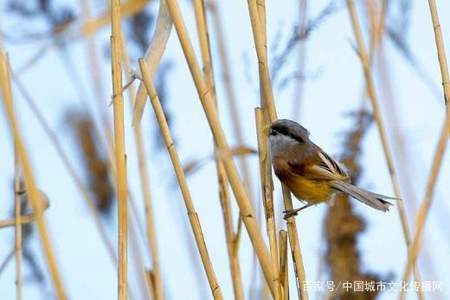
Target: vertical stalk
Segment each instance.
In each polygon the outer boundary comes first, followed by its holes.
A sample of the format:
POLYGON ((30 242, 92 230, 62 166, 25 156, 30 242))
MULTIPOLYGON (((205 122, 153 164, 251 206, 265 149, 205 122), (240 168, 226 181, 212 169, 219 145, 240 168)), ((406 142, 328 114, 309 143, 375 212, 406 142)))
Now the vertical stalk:
MULTIPOLYGON (((437 146, 426 188, 425 195, 416 217, 416 226, 411 246, 409 249, 408 261, 403 276, 403 281, 409 281, 409 276, 415 264, 420 248, 420 244, 429 210, 432 204, 434 189, 442 164, 443 157, 447 146, 450 133, 450 112, 448 100, 450 99, 450 78, 445 50, 436 4, 434 0, 430 0, 428 1, 435 37, 435 41, 437 50, 446 108, 446 115, 437 146)), ((400 299, 404 299, 404 292, 401 290, 400 299)))
POLYGON ((280 279, 282 287, 283 295, 283 300, 289 300, 289 287, 288 264, 288 257, 287 232, 284 230, 280 230, 279 233, 279 242, 280 248, 279 246, 280 268, 280 279))
MULTIPOLYGON (((230 270, 232 277, 233 290, 235 299, 244 299, 242 283, 242 278, 239 263, 238 250, 237 243, 233 228, 231 208, 229 203, 228 180, 225 169, 221 160, 215 157, 216 169, 219 185, 219 196, 222 208, 227 246, 230 263, 230 270)), ((208 89, 212 91, 212 95, 217 111, 217 101, 214 81, 212 60, 207 22, 206 17, 205 4, 203 0, 193 0, 196 19, 196 23, 198 34, 203 66, 203 70, 208 89)), ((215 153, 218 149, 215 145, 215 153)))
POLYGON ((0 82, 4 108, 6 112, 11 131, 14 137, 15 146, 17 150, 17 154, 23 170, 25 185, 36 218, 36 222, 44 254, 46 258, 51 277, 56 294, 57 299, 66 299, 66 296, 64 287, 53 251, 46 223, 42 213, 43 211, 42 204, 40 200, 40 196, 36 186, 30 162, 28 158, 27 151, 23 142, 14 111, 11 87, 9 65, 6 54, 0 48, 0 82))
MULTIPOLYGON (((292 216, 287 219, 287 227, 289 242, 290 247, 294 264, 294 269, 296 278, 297 290, 299 299, 303 300, 308 299, 307 290, 305 285, 306 283, 306 278, 303 263, 303 258, 300 249, 300 244, 296 225, 295 216, 292 216)), ((288 188, 283 184, 282 185, 283 197, 284 201, 284 205, 286 210, 293 210, 291 194, 288 188)))
MULTIPOLYGON (((371 72, 369 59, 365 49, 362 33, 358 20, 358 18, 354 1, 348 0, 347 2, 348 10, 357 45, 360 58, 366 82, 367 93, 371 102, 374 118, 378 128, 381 141, 386 162, 389 172, 395 196, 401 200, 401 195, 399 184, 392 156, 392 153, 389 147, 387 135, 379 104, 377 98, 371 72)), ((410 231, 408 222, 404 207, 403 200, 397 202, 398 210, 406 245, 409 245, 410 241, 410 231)))
POLYGON ((125 156, 124 121, 124 111, 122 81, 122 70, 121 66, 122 52, 121 27, 120 4, 120 0, 110 0, 111 14, 111 45, 113 96, 114 122, 114 148, 116 171, 116 189, 118 198, 118 244, 119 252, 118 285, 118 299, 123 300, 127 300, 127 268, 128 259, 127 255, 128 251, 128 220, 127 189, 126 165, 125 156))
MULTIPOLYGON (((196 60, 193 48, 187 33, 187 30, 182 17, 176 0, 166 0, 180 42, 200 99, 203 107, 216 143, 218 147, 224 150, 225 152, 230 151, 225 135, 221 127, 219 119, 216 111, 211 93, 208 89, 200 68, 196 60)), ((273 286, 275 279, 271 266, 270 257, 256 221, 250 201, 245 188, 239 177, 237 169, 231 157, 226 157, 223 159, 225 169, 229 178, 231 186, 240 209, 240 212, 252 243, 259 260, 266 279, 273 295, 275 290, 273 286)))
MULTIPOLYGON (((267 48, 265 42, 265 23, 261 23, 265 19, 264 15, 260 13, 256 0, 248 0, 248 5, 255 45, 256 53, 258 58, 259 66, 260 87, 262 94, 262 106, 267 112, 269 124, 277 119, 277 115, 269 71, 268 67, 267 52, 267 48)), ((297 283, 298 297, 304 300, 309 298, 304 287, 306 281, 298 235, 295 221, 292 217, 287 220, 287 226, 291 249, 292 254, 293 256, 295 272, 297 277, 297 283)), ((285 210, 292 209, 292 200, 289 190, 283 185, 282 185, 285 210)))
POLYGON ((21 197, 20 199, 21 181, 19 161, 17 153, 17 149, 15 149, 14 166, 14 185, 15 219, 15 265, 16 277, 15 281, 16 289, 16 300, 22 299, 22 250, 22 236, 21 213, 21 197))
POLYGON ((223 299, 222 293, 215 274, 204 239, 202 230, 199 219, 194 206, 181 163, 172 138, 169 129, 164 113, 155 88, 151 80, 151 77, 144 60, 140 58, 139 63, 144 84, 151 101, 160 129, 168 150, 177 178, 183 197, 191 226, 193 231, 196 242, 208 280, 214 299, 223 299))
MULTIPOLYGON (((268 123, 264 119, 265 114, 262 108, 255 108, 255 116, 257 132, 258 148, 260 171, 262 194, 264 206, 266 222, 266 228, 269 241, 269 245, 271 254, 273 271, 279 274, 279 256, 277 242, 277 235, 273 199, 273 189, 272 174, 269 154, 268 149, 268 141, 267 126, 264 125, 268 123)), ((277 280, 279 285, 282 279, 278 275, 277 280)), ((279 294, 281 291, 281 287, 279 287, 279 294)), ((277 296, 281 298, 281 294, 277 296)))

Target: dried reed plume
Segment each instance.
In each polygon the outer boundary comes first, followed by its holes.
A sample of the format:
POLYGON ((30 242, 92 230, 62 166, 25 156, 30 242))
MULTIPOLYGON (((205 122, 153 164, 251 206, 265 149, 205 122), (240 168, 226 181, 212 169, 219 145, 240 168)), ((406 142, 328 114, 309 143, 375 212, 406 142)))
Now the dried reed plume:
MULTIPOLYGON (((335 204, 329 207, 325 220, 325 232, 327 240, 327 248, 326 259, 330 272, 330 276, 334 283, 352 282, 371 282, 374 284, 380 280, 380 276, 375 274, 363 271, 360 260, 360 252, 357 247, 358 236, 365 230, 365 223, 363 219, 353 212, 352 203, 347 195, 340 193, 335 196, 335 204)), ((359 180, 361 171, 361 167, 359 163, 359 159, 362 153, 361 144, 367 130, 372 122, 372 116, 362 108, 354 114, 354 129, 345 134, 343 147, 344 149, 340 160, 348 169, 353 183, 357 184, 359 180)), ((364 289, 364 292, 357 292, 352 289, 347 291, 343 288, 337 289, 335 285, 336 290, 331 292, 331 299, 375 299, 378 293, 376 290, 372 291, 364 289)))
POLYGON ((95 132, 95 125, 92 119, 86 114, 70 111, 67 115, 68 124, 72 127, 75 134, 75 141, 79 150, 83 164, 85 177, 90 190, 94 196, 95 204, 98 211, 103 215, 107 217, 110 216, 114 201, 114 189, 111 182, 109 164, 108 159, 104 157, 106 152, 101 148, 101 144, 97 143, 98 138, 95 132))

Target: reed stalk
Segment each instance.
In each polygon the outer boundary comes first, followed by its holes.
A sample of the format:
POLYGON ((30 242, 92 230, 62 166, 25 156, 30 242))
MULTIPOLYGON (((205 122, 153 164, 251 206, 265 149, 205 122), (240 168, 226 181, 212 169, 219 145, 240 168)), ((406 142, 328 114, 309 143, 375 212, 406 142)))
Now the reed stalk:
MULTIPOLYGON (((176 29, 178 37, 180 42, 200 99, 207 118, 217 146, 225 151, 230 151, 226 138, 220 124, 211 93, 208 89, 200 68, 196 60, 194 51, 176 0, 167 0, 168 8, 176 29)), ((242 218, 248 232, 254 248, 259 260, 266 279, 270 287, 273 296, 274 288, 275 275, 272 271, 269 253, 261 235, 254 214, 253 209, 248 196, 246 190, 239 177, 237 169, 231 157, 226 157, 223 161, 234 194, 239 207, 242 218)))
MULTIPOLYGON (((431 168, 426 187, 424 198, 416 215, 416 225, 412 243, 409 250, 408 260, 403 275, 403 281, 407 282, 417 259, 420 249, 421 240, 426 222, 433 199, 434 190, 442 164, 442 162, 447 146, 450 133, 450 111, 448 101, 450 98, 450 78, 444 44, 436 4, 434 0, 429 0, 428 2, 433 26, 438 57, 445 101, 446 109, 446 116, 439 138, 432 163, 431 168)), ((404 300, 404 291, 401 291, 399 298, 404 300)))
MULTIPOLYGON (((209 10, 212 16, 212 21, 217 41, 218 52, 222 73, 222 78, 225 90, 225 95, 229 108, 233 132, 238 144, 243 145, 245 144, 244 136, 240 120, 241 120, 240 113, 237 103, 238 103, 233 82, 231 76, 229 59, 225 39, 225 34, 223 29, 221 15, 215 0, 208 1, 209 10)), ((253 204, 256 205, 253 187, 248 161, 245 157, 238 157, 238 162, 242 175, 243 183, 247 189, 250 199, 253 200, 253 204)), ((236 243, 235 248, 238 248, 242 225, 242 219, 239 217, 236 236, 236 243)), ((256 215, 259 216, 258 210, 256 215)))
MULTIPOLYGON (((350 0, 347 0, 347 6, 352 26, 357 44, 357 48, 363 69, 366 83, 366 90, 372 106, 373 114, 379 133, 382 144, 383 150, 391 181, 395 197, 399 199, 397 202, 398 212, 402 227, 402 230, 406 246, 409 247, 411 243, 410 228, 404 206, 404 202, 401 196, 400 186, 396 170, 395 169, 392 153, 390 149, 387 135, 374 85, 370 67, 371 63, 365 49, 363 38, 354 1, 350 0)), ((372 49, 375 49, 381 41, 382 34, 384 26, 384 16, 386 12, 386 4, 383 4, 382 9, 382 15, 378 24, 375 36, 372 43, 372 49)), ((420 274, 415 265, 414 266, 416 279, 419 280, 420 274)), ((417 292, 420 300, 423 298, 422 292, 419 288, 417 292)))
POLYGON ((17 77, 12 72, 12 77, 16 86, 40 124, 46 134, 52 143, 54 147, 69 175, 82 195, 93 218, 101 239, 114 265, 117 266, 117 258, 112 244, 108 237, 106 229, 101 220, 95 206, 95 202, 88 189, 76 172, 68 157, 64 151, 62 145, 55 132, 50 127, 48 123, 40 111, 31 95, 25 88, 17 77))
MULTIPOLYGON (((261 11, 264 6, 264 1, 257 2, 256 0, 248 0, 249 13, 251 21, 255 47, 259 65, 259 71, 261 95, 261 104, 263 109, 267 111, 267 119, 265 127, 269 127, 271 123, 277 119, 277 115, 271 82, 268 65, 267 54, 267 48, 265 34, 265 14, 261 11)), ((295 272, 297 279, 297 283, 298 297, 304 300, 308 298, 304 285, 306 282, 305 274, 296 224, 292 216, 287 222, 287 227, 294 263, 295 272)), ((289 190, 282 184, 284 206, 286 211, 293 208, 292 201, 289 190)))
POLYGON ((120 6, 120 0, 110 0, 111 16, 111 45, 113 96, 114 124, 114 148, 116 172, 116 187, 118 203, 118 263, 118 299, 123 300, 127 300, 127 277, 128 259, 127 255, 128 251, 128 213, 127 194, 128 190, 127 185, 125 148, 124 115, 124 110, 122 82, 122 66, 121 68, 122 52, 121 25, 120 6))
POLYGON ((231 278, 233 287, 234 299, 239 300, 244 300, 244 293, 238 252, 235 246, 235 240, 236 234, 234 233, 233 224, 232 212, 230 203, 229 186, 228 180, 226 177, 225 169, 223 163, 217 164, 217 170, 219 181, 219 195, 224 223, 225 235, 230 268, 231 278), (225 173, 225 176, 219 175, 225 173))
MULTIPOLYGON (((224 223, 227 248, 230 264, 230 270, 233 289, 235 299, 244 299, 243 287, 239 261, 236 237, 234 233, 231 209, 229 201, 229 196, 228 187, 229 183, 223 163, 216 155, 215 157, 216 169, 219 186, 219 196, 221 204, 224 223)), ((203 0, 195 0, 193 1, 200 48, 204 74, 208 89, 212 91, 213 98, 217 111, 217 100, 214 80, 212 60, 210 45, 209 35, 206 17, 205 4, 203 0)), ((215 153, 219 150, 215 147, 215 153)))
MULTIPOLYGON (((155 30, 145 54, 145 59, 149 68, 150 74, 154 75, 158 67, 172 29, 173 25, 167 8, 166 1, 160 1, 158 15, 156 22, 155 30)), ((140 123, 145 107, 147 96, 145 88, 142 82, 140 82, 134 103, 133 118, 132 124, 135 126, 140 123)))
MULTIPOLYGON (((140 183, 144 204, 146 228, 145 234, 150 251, 149 255, 152 262, 152 290, 155 300, 160 300, 164 299, 164 290, 160 266, 159 251, 157 243, 157 236, 156 227, 154 219, 153 206, 153 201, 150 190, 150 179, 147 164, 147 160, 145 152, 145 147, 141 123, 137 122, 133 127, 133 129, 135 144, 138 160, 138 166, 140 183)), ((124 42, 123 53, 123 63, 126 70, 126 80, 131 83, 130 61, 128 52, 125 46, 126 42, 126 38, 121 30, 121 38, 124 42)), ((130 85, 127 90, 130 108, 131 112, 136 105, 138 98, 134 86, 130 85)), ((132 211, 137 221, 137 214, 135 210, 132 211)), ((146 100, 145 87, 143 87, 144 93, 143 98, 146 100)), ((133 207, 133 200, 130 194, 130 203, 133 207)), ((144 271, 144 278, 148 279, 144 271)))
POLYGON ((362 34, 355 6, 354 1, 348 0, 347 3, 348 10, 357 45, 357 47, 363 70, 366 82, 367 93, 369 97, 372 106, 374 118, 376 122, 382 144, 384 154, 394 192, 396 198, 400 199, 397 203, 398 211, 402 227, 404 237, 406 245, 408 246, 410 242, 410 231, 408 222, 404 207, 403 200, 401 200, 401 194, 398 179, 393 160, 391 149, 390 151, 386 130, 382 116, 376 93, 373 81, 369 60, 365 48, 362 34))
MULTIPOLYGON (((113 139, 112 132, 108 117, 105 110, 106 100, 107 99, 103 91, 103 84, 101 74, 100 75, 101 65, 99 59, 99 55, 96 43, 95 36, 91 35, 85 36, 87 47, 88 56, 89 64, 93 67, 91 68, 92 72, 91 76, 92 87, 95 93, 97 109, 96 109, 98 117, 101 121, 103 129, 106 134, 107 143, 109 147, 107 149, 109 157, 112 157, 113 139)), ((89 22, 92 18, 92 16, 88 1, 89 0, 79 0, 81 8, 83 19, 85 23, 89 22)))
MULTIPOLYGON (((292 259, 294 263, 294 273, 295 271, 298 298, 303 300, 308 299, 307 289, 305 285, 306 283, 306 277, 304 269, 303 259, 300 248, 300 243, 296 225, 295 216, 292 216, 287 219, 287 227, 289 242, 290 247, 292 255, 292 259)), ((293 208, 291 194, 288 188, 283 184, 282 188, 285 210, 292 210, 293 208)))
POLYGON ((166 144, 169 155, 172 162, 184 201, 191 226, 199 252, 211 290, 214 299, 223 299, 222 293, 215 274, 204 239, 202 230, 198 216, 194 206, 181 163, 172 138, 170 132, 164 113, 155 88, 152 82, 150 73, 148 72, 146 62, 140 58, 139 63, 143 81, 155 113, 163 137, 166 144))
POLYGON ((289 286, 288 263, 288 241, 287 232, 284 230, 280 230, 279 233, 279 252, 280 264, 280 278, 282 289, 282 299, 285 300, 289 300, 289 286))
MULTIPOLYGON (((272 172, 268 146, 267 122, 264 120, 265 116, 263 109, 259 108, 255 108, 255 116, 257 133, 260 173, 262 194, 264 206, 266 223, 266 228, 269 241, 269 245, 272 261, 272 267, 275 273, 280 274, 279 257, 277 239, 276 221, 275 219, 273 199, 273 191, 272 172)), ((278 276, 279 285, 282 278, 278 276)), ((279 293, 278 298, 282 296, 279 293)))
POLYGON ((11 87, 9 65, 6 54, 0 48, 0 82, 4 108, 7 115, 8 122, 13 136, 18 158, 22 167, 26 189, 28 191, 29 197, 36 219, 36 223, 40 237, 41 243, 55 291, 57 299, 66 299, 66 294, 53 250, 43 213, 42 204, 40 200, 40 196, 36 186, 30 162, 15 115, 11 87))
POLYGON ((17 149, 14 149, 14 192, 15 214, 15 267, 16 277, 15 281, 16 289, 16 300, 22 299, 22 229, 21 210, 22 212, 20 195, 21 189, 21 181, 19 159, 17 153, 17 149))
MULTIPOLYGON (((36 218, 36 214, 34 212, 30 212, 30 213, 23 215, 18 216, 20 217, 15 216, 15 218, 11 219, 0 220, 0 229, 10 227, 16 226, 20 225, 21 226, 35 222, 36 218)), ((44 193, 39 192, 39 195, 42 208, 44 212, 49 207, 49 203, 47 199, 43 194, 44 193)), ((20 183, 19 182, 18 195, 19 195, 24 192, 20 188, 22 188, 20 183)))
POLYGON ((247 0, 255 46, 258 62, 259 69, 260 85, 262 96, 261 98, 263 102, 262 107, 267 110, 270 121, 277 120, 277 115, 271 81, 269 71, 268 59, 267 59, 265 27, 265 13, 262 12, 262 2, 258 2, 255 0, 247 0))

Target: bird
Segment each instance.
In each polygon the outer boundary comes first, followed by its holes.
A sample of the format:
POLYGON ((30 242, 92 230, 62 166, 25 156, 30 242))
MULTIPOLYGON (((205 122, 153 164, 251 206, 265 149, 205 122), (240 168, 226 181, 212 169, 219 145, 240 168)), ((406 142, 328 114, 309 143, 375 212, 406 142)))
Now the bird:
POLYGON ((352 184, 348 173, 345 167, 310 140, 310 134, 308 130, 301 125, 294 121, 286 119, 278 119, 271 124, 269 131, 270 154, 273 168, 276 175, 282 183, 286 185, 296 198, 306 203, 306 205, 296 209, 284 211, 284 218, 286 219, 297 214, 299 211, 311 206, 330 200, 335 193, 342 192, 375 209, 384 212, 388 211, 392 203, 384 199, 396 199, 398 198, 386 196, 368 191, 358 187, 352 184))

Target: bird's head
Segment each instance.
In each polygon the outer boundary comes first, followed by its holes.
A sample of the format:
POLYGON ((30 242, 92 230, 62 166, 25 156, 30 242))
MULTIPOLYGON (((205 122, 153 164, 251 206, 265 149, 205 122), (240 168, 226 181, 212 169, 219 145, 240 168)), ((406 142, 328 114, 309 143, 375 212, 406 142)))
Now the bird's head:
POLYGON ((269 138, 271 150, 272 154, 280 153, 280 151, 288 151, 292 147, 307 147, 309 140, 309 131, 299 124, 293 121, 286 119, 280 119, 273 122, 270 127, 269 134, 269 138))

